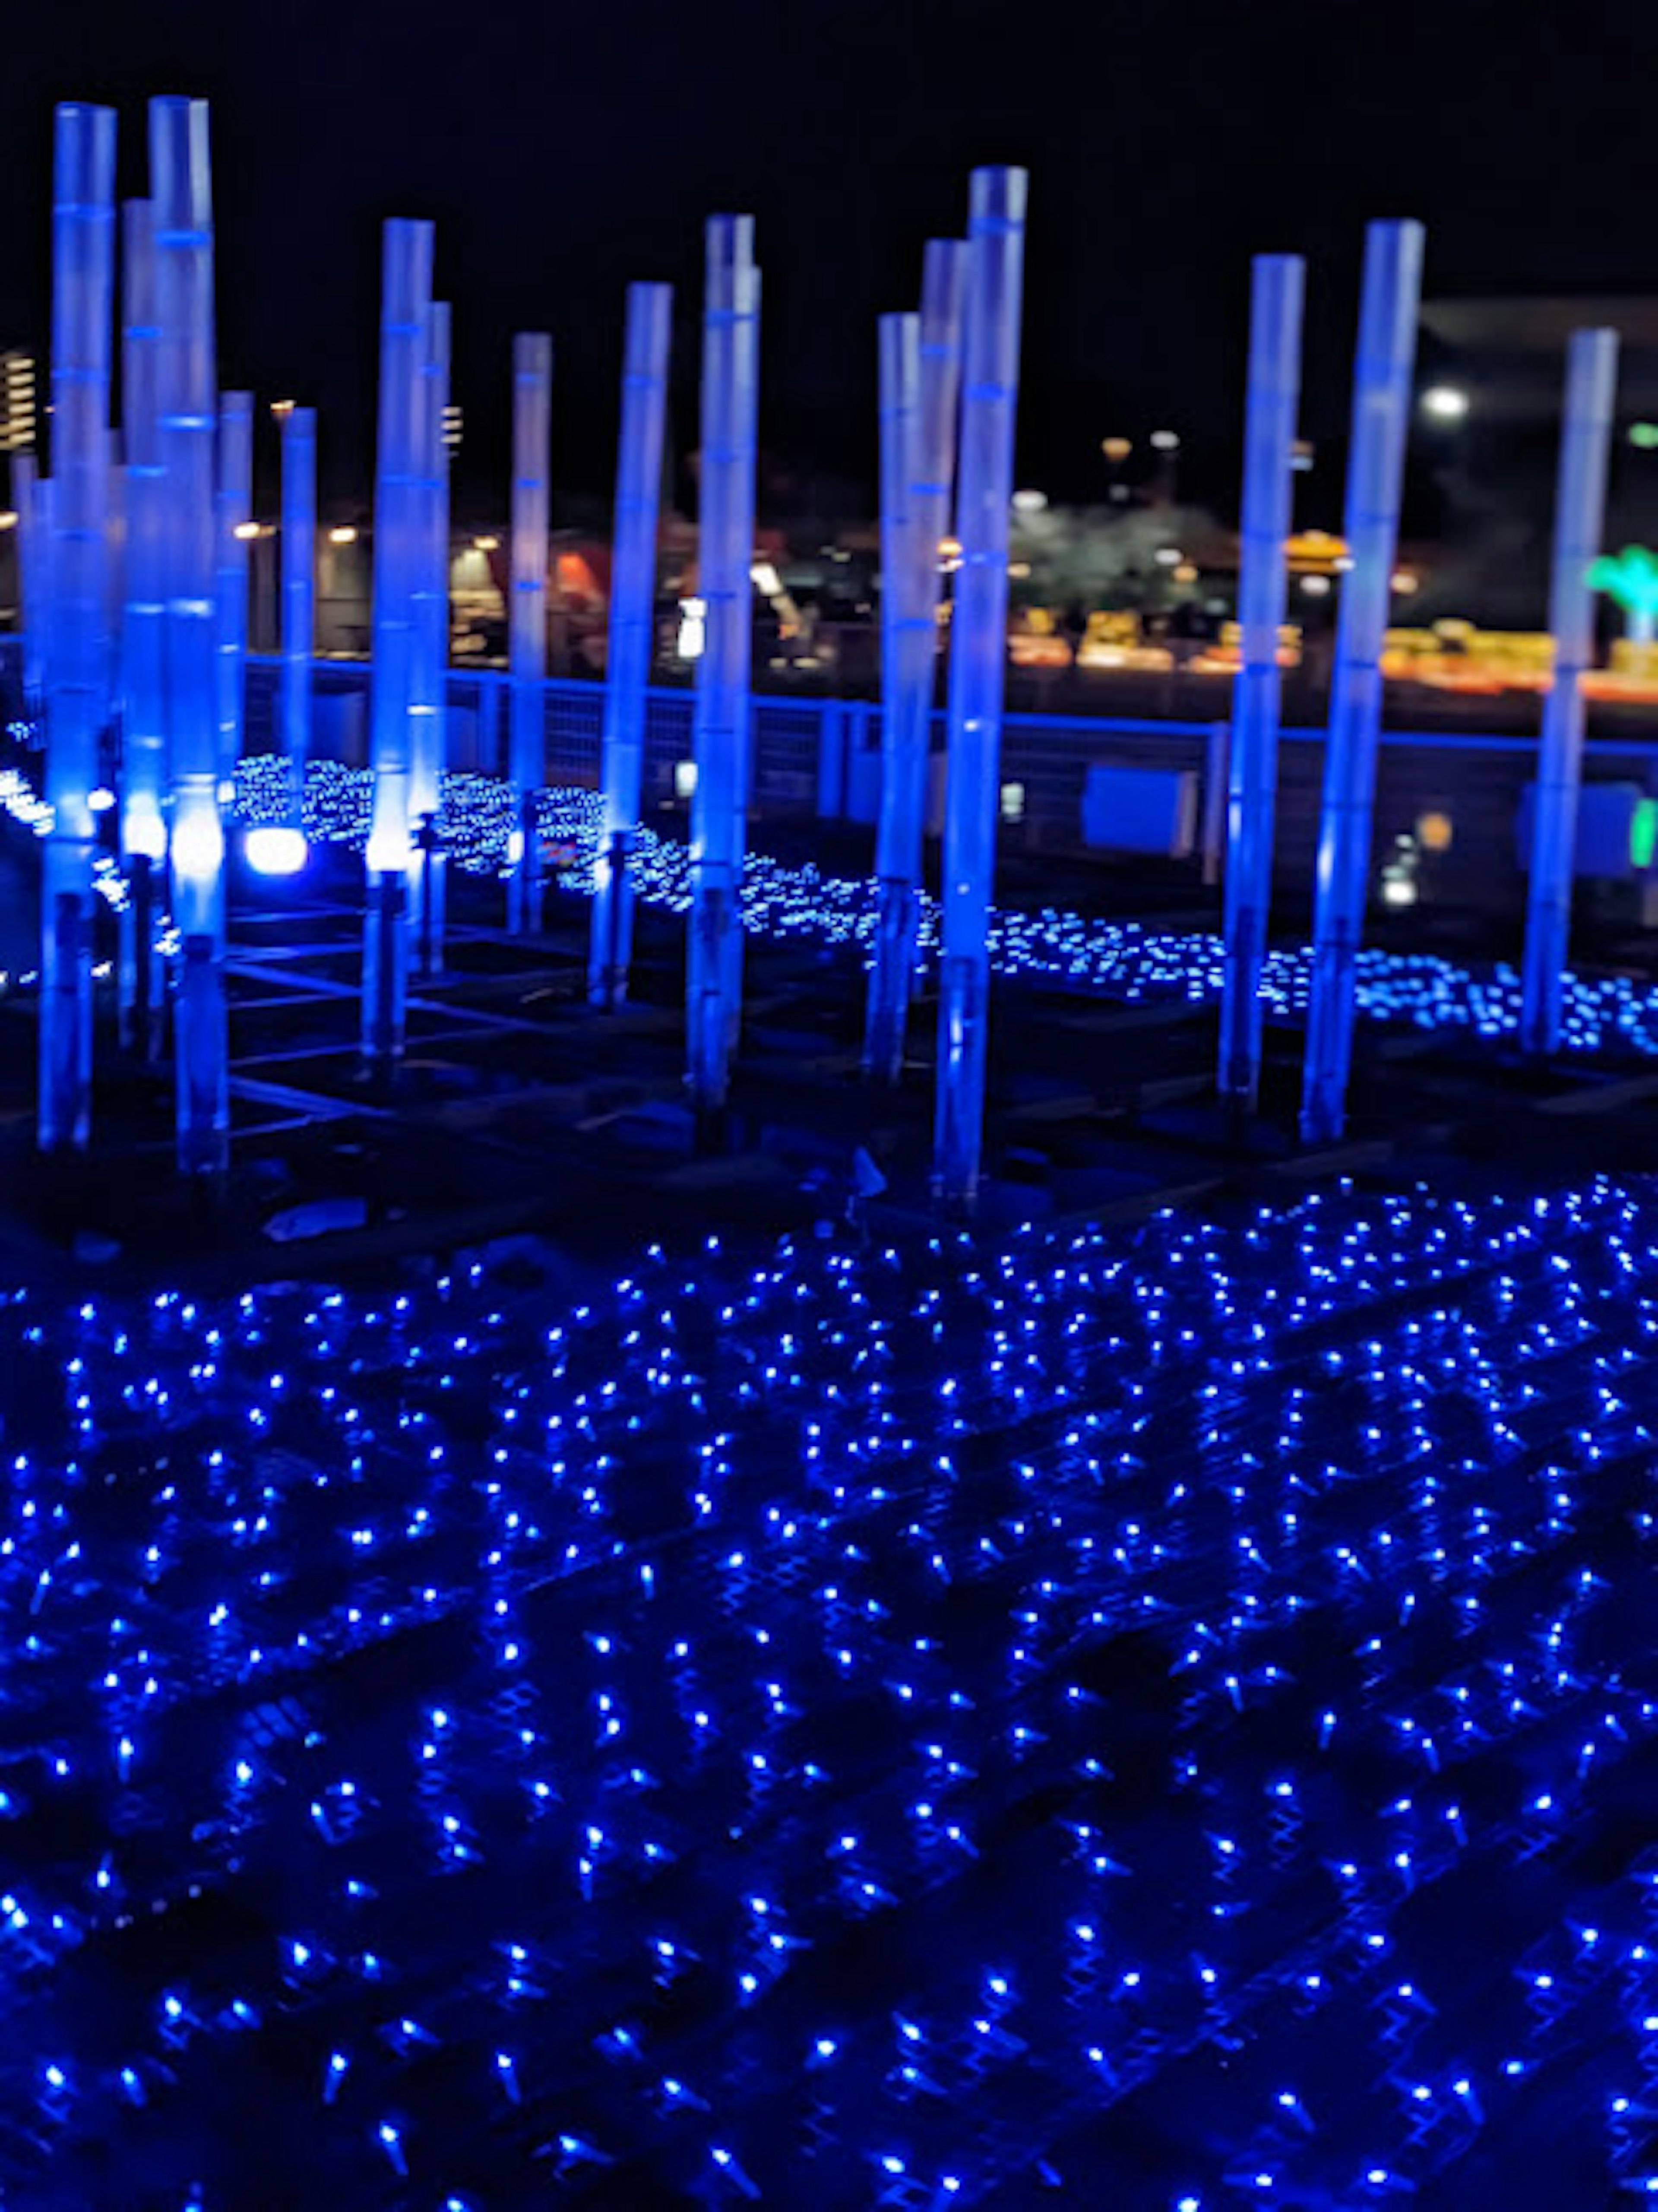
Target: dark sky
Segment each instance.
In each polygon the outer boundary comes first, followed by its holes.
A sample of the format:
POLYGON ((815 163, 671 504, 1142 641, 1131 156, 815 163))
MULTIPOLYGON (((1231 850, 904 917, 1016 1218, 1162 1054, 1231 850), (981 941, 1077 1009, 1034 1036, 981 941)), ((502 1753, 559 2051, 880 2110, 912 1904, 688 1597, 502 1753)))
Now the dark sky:
POLYGON ((1016 159, 1033 172, 1019 476, 1062 497, 1098 493, 1100 436, 1173 425, 1193 444, 1198 488, 1234 465, 1248 254, 1273 248, 1309 255, 1309 430, 1339 428, 1364 216, 1413 213, 1429 223, 1429 292, 1656 289, 1658 12, 1642 1, 1161 0, 1047 8, 975 0, 458 0, 369 7, 347 0, 125 0, 100 7, 21 0, 0 84, 5 193, 0 227, 0 343, 45 338, 51 105, 63 96, 109 100, 122 111, 122 191, 143 189, 143 95, 187 90, 214 103, 222 380, 321 406, 325 478, 337 492, 368 482, 380 218, 395 212, 436 219, 438 290, 455 302, 456 392, 469 416, 462 501, 486 513, 499 471, 512 331, 550 327, 558 348, 555 468, 561 496, 609 494, 623 289, 629 276, 669 277, 680 289, 676 441, 694 443, 694 325, 702 215, 725 207, 754 211, 766 283, 762 441, 791 465, 867 477, 872 473, 874 316, 912 301, 925 237, 961 227, 971 164, 1016 159))

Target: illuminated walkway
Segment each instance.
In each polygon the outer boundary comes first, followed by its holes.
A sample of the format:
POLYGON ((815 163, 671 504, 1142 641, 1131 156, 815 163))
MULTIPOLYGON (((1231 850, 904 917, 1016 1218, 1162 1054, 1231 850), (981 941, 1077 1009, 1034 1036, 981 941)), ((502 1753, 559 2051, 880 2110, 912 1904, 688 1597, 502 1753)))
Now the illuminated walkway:
MULTIPOLYGON (((1218 1001, 1224 982, 1221 941, 1211 933, 1178 934, 1052 908, 1026 913, 1001 908, 992 916, 993 960, 999 974, 1127 1000, 1218 1001)), ((1521 997, 1518 971, 1503 965, 1470 967, 1428 954, 1407 957, 1372 950, 1358 956, 1358 1006, 1370 1019, 1499 1038, 1516 1030, 1521 997)), ((865 945, 874 927, 872 881, 835 877, 750 854, 744 876, 744 923, 767 937, 865 945)), ((1564 1049, 1580 1054, 1658 1055, 1658 987, 1616 976, 1569 977, 1564 1011, 1564 1049)), ((490 777, 452 775, 446 789, 446 829, 459 866, 480 873, 499 871, 511 825, 507 787, 490 777)), ((313 768, 307 793, 308 822, 313 836, 361 847, 367 836, 369 783, 367 773, 326 766, 313 768)), ((562 880, 587 892, 600 812, 596 794, 568 788, 543 794, 544 834, 574 848, 575 860, 562 880)), ((636 859, 640 896, 677 913, 690 908, 686 848, 644 830, 636 859)), ((1304 1013, 1310 984, 1310 947, 1269 953, 1262 988, 1270 1011, 1295 1018, 1304 1013)), ((279 802, 276 764, 247 760, 240 774, 239 805, 249 819, 271 818, 279 802)), ((921 945, 929 958, 937 947, 938 905, 925 900, 921 945)))

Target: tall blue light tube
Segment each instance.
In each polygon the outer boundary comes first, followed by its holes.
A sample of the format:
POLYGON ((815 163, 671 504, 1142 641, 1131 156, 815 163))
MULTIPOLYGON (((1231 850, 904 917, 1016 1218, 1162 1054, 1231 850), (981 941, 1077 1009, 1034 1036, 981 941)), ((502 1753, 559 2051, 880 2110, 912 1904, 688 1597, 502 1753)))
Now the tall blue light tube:
POLYGON ((931 577, 922 565, 914 502, 920 468, 921 416, 920 317, 912 313, 882 315, 878 325, 878 394, 881 543, 882 752, 876 869, 878 899, 873 957, 868 982, 864 1060, 866 1071, 894 1083, 902 1071, 904 1033, 920 900, 919 878, 925 807, 932 665, 937 635, 931 577))
POLYGON ((1293 507, 1293 453, 1297 428, 1304 266, 1298 256, 1256 257, 1253 268, 1238 607, 1242 635, 1241 664, 1234 686, 1224 890, 1224 971, 1221 1018, 1218 1087, 1223 1099, 1238 1111, 1254 1110, 1261 1060, 1260 979, 1266 952, 1272 885, 1281 686, 1278 654, 1287 590, 1287 543, 1293 507))
POLYGON ((1343 1133, 1352 1047, 1357 963, 1367 901, 1382 682, 1380 663, 1391 591, 1406 440, 1424 241, 1423 227, 1413 222, 1381 222, 1367 228, 1344 530, 1351 566, 1344 580, 1333 671, 1316 878, 1313 969, 1301 1116, 1302 1135, 1309 1141, 1333 1141, 1343 1133))
POLYGON ((704 1121, 722 1111, 741 1017, 741 907, 749 775, 749 726, 752 639, 751 587, 760 276, 752 261, 753 220, 747 216, 715 216, 708 224, 702 380, 699 525, 699 588, 706 605, 704 652, 698 665, 694 718, 694 750, 696 769, 689 851, 692 899, 688 957, 688 1062, 693 1104, 704 1121))
POLYGON ((920 335, 918 413, 907 503, 908 553, 905 591, 914 592, 898 626, 903 648, 893 653, 903 701, 895 716, 884 708, 882 787, 877 859, 878 908, 866 1024, 865 1067, 881 1079, 896 1083, 902 1073, 909 1006, 919 945, 922 856, 938 639, 938 552, 951 527, 958 428, 968 246, 960 240, 932 240, 926 245, 920 335))
POLYGON ((450 380, 451 313, 448 302, 436 301, 428 309, 426 355, 422 364, 420 425, 422 550, 416 594, 414 682, 410 720, 410 891, 415 964, 418 974, 428 977, 440 971, 443 958, 446 867, 440 837, 443 778, 446 764, 446 683, 449 650, 449 501, 447 449, 442 432, 450 380))
POLYGON ((1601 550, 1619 349, 1615 330, 1576 331, 1570 339, 1558 483, 1549 613, 1555 648, 1552 686, 1546 697, 1535 799, 1522 976, 1521 1044, 1530 1054, 1551 1054, 1560 1042, 1564 974, 1568 956, 1584 726, 1582 678, 1592 661, 1594 610, 1588 572, 1601 550))
POLYGON ((220 799, 219 720, 216 672, 215 463, 216 420, 212 207, 207 105, 201 100, 165 96, 149 103, 149 149, 155 238, 158 342, 157 380, 166 612, 166 690, 173 793, 170 859, 179 960, 175 1008, 178 1159, 183 1173, 215 1176, 227 1164, 228 1134, 228 1036, 222 970, 225 840, 220 799))
POLYGON ((225 392, 220 397, 216 489, 217 678, 219 732, 219 772, 222 783, 232 780, 242 753, 248 623, 249 553, 245 531, 252 525, 252 489, 253 395, 245 392, 225 392))
POLYGON ((536 823, 538 797, 545 780, 545 696, 550 509, 550 416, 553 345, 546 333, 518 333, 513 343, 513 474, 510 522, 508 637, 510 671, 508 769, 513 799, 507 891, 508 926, 519 933, 533 933, 541 927, 543 891, 540 841, 536 823))
POLYGON ((372 731, 373 796, 368 848, 363 1005, 363 1051, 371 1069, 388 1073, 403 1054, 407 966, 407 894, 410 862, 410 723, 415 649, 415 602, 422 562, 422 484, 427 474, 421 444, 422 368, 428 349, 434 236, 430 222, 392 218, 385 226, 374 559, 372 731))
POLYGON ((11 456, 10 489, 13 508, 16 515, 19 621, 22 640, 24 705, 27 714, 39 714, 43 704, 43 631, 45 611, 41 549, 38 532, 39 474, 37 459, 32 452, 18 452, 11 456))
POLYGON ((52 385, 54 415, 52 577, 46 665, 47 752, 46 794, 52 815, 44 856, 38 1132, 43 1149, 83 1148, 90 1124, 93 991, 92 895, 94 824, 89 802, 99 774, 99 749, 108 697, 106 627, 108 412, 113 307, 115 118, 112 110, 65 102, 55 118, 52 385))
POLYGON ((317 509, 316 415, 313 409, 294 406, 281 417, 281 683, 279 712, 282 750, 287 767, 290 827, 302 829, 304 785, 310 741, 314 623, 317 509))
POLYGON ((121 917, 118 1003, 122 1042, 147 1059, 158 1059, 163 1046, 164 984, 161 950, 169 769, 167 718, 165 514, 157 389, 159 343, 155 204, 142 199, 125 202, 122 211, 122 406, 126 477, 125 590, 120 635, 122 738, 120 840, 129 896, 121 917))
POLYGON ((957 528, 962 550, 954 611, 949 701, 949 762, 943 874, 943 926, 934 1156, 934 1184, 940 1201, 955 1210, 972 1207, 980 1182, 987 1063, 988 919, 993 876, 1005 666, 1008 541, 1017 392, 1027 173, 1017 167, 989 167, 972 173, 957 528))
POLYGON ((641 811, 647 696, 654 641, 658 532, 672 304, 671 286, 636 282, 629 286, 609 624, 602 774, 604 805, 597 859, 589 972, 590 997, 594 1004, 614 1007, 626 999, 633 939, 631 854, 641 811))

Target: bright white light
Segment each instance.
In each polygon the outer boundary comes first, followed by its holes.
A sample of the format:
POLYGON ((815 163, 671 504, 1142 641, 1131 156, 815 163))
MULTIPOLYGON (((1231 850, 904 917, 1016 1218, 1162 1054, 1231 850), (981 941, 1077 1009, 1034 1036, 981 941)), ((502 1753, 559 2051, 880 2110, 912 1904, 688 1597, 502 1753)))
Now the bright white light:
POLYGON ((1157 565, 1171 568, 1180 566, 1185 558, 1182 550, 1175 547, 1163 547, 1157 550, 1154 557, 1157 565))
POLYGON ((122 824, 122 842, 129 857, 143 857, 156 864, 164 860, 167 848, 167 834, 164 822, 153 800, 134 802, 128 807, 122 824))
POLYGON ((1179 435, 1171 430, 1164 429, 1153 432, 1150 438, 1150 444, 1155 449, 1160 452, 1172 453, 1179 449, 1181 442, 1179 435))
POLYGON ((216 787, 216 798, 220 807, 234 807, 236 796, 235 784, 233 778, 220 779, 216 787))
POLYGON ((1024 819, 1026 789, 1023 782, 1010 781, 1000 786, 1000 816, 1005 823, 1016 823, 1024 819))
POLYGON ((214 884, 222 872, 224 856, 224 841, 222 823, 216 810, 194 812, 176 821, 172 841, 172 858, 175 878, 198 884, 214 884))
POLYGON ((9 530, 16 527, 19 519, 16 511, 6 510, 0 513, 0 530, 9 530))
POLYGON ((1461 389, 1447 386, 1436 386, 1424 391, 1421 402, 1423 411, 1435 420, 1448 422, 1460 421, 1468 415, 1470 404, 1468 393, 1461 389))
POLYGON ((1418 887, 1413 878, 1402 875, 1385 877, 1382 887, 1382 903, 1391 907, 1406 907, 1414 905, 1418 900, 1418 887))
POLYGON ((90 811, 94 813, 102 813, 109 811, 115 805, 115 793, 107 787, 100 786, 93 789, 88 795, 88 804, 90 811))
POLYGON ((774 599, 780 595, 782 586, 777 570, 771 562, 762 561, 755 563, 751 569, 751 580, 755 587, 766 598, 774 599))
POLYGON ((1316 597, 1327 596, 1331 589, 1331 584, 1328 576, 1312 574, 1301 579, 1301 590, 1308 595, 1316 597))
POLYGON ((328 534, 331 544, 343 545, 355 543, 359 534, 355 527, 349 526, 338 526, 330 529, 328 534))
POLYGON ((706 603, 701 597, 683 599, 680 604, 680 620, 676 653, 679 659, 687 660, 699 659, 704 651, 706 641, 706 603))
POLYGON ((525 842, 524 832, 521 828, 515 828, 509 831, 507 842, 506 856, 508 866, 516 869, 524 858, 525 842))
POLYGON ((694 760, 682 760, 675 764, 674 781, 676 797, 682 801, 689 800, 695 793, 698 777, 697 764, 694 760))
POLYGON ((476 550, 487 553, 498 550, 501 542, 498 537, 491 534, 477 536, 473 541, 476 550))
POLYGON ((1035 514, 1045 510, 1048 503, 1048 495, 1039 489, 1027 489, 1014 491, 1011 502, 1015 511, 1023 514, 1035 514))
POLYGON ((295 874, 304 867, 309 853, 307 840, 298 829, 276 825, 263 825, 248 830, 245 842, 245 853, 250 869, 263 876, 278 877, 295 874))
POLYGON ((237 524, 234 528, 234 536, 240 540, 247 541, 257 539, 260 534, 260 525, 251 520, 237 524))

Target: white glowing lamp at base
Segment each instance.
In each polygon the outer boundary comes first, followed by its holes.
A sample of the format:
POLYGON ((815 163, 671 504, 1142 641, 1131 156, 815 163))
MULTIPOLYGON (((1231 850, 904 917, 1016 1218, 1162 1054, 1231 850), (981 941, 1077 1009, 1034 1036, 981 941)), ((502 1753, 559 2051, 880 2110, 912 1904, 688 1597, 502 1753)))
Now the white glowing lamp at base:
POLYGON ((268 877, 295 876, 303 869, 308 858, 308 842, 301 831, 290 826, 264 824, 250 830, 246 834, 243 849, 248 866, 255 873, 268 877))

